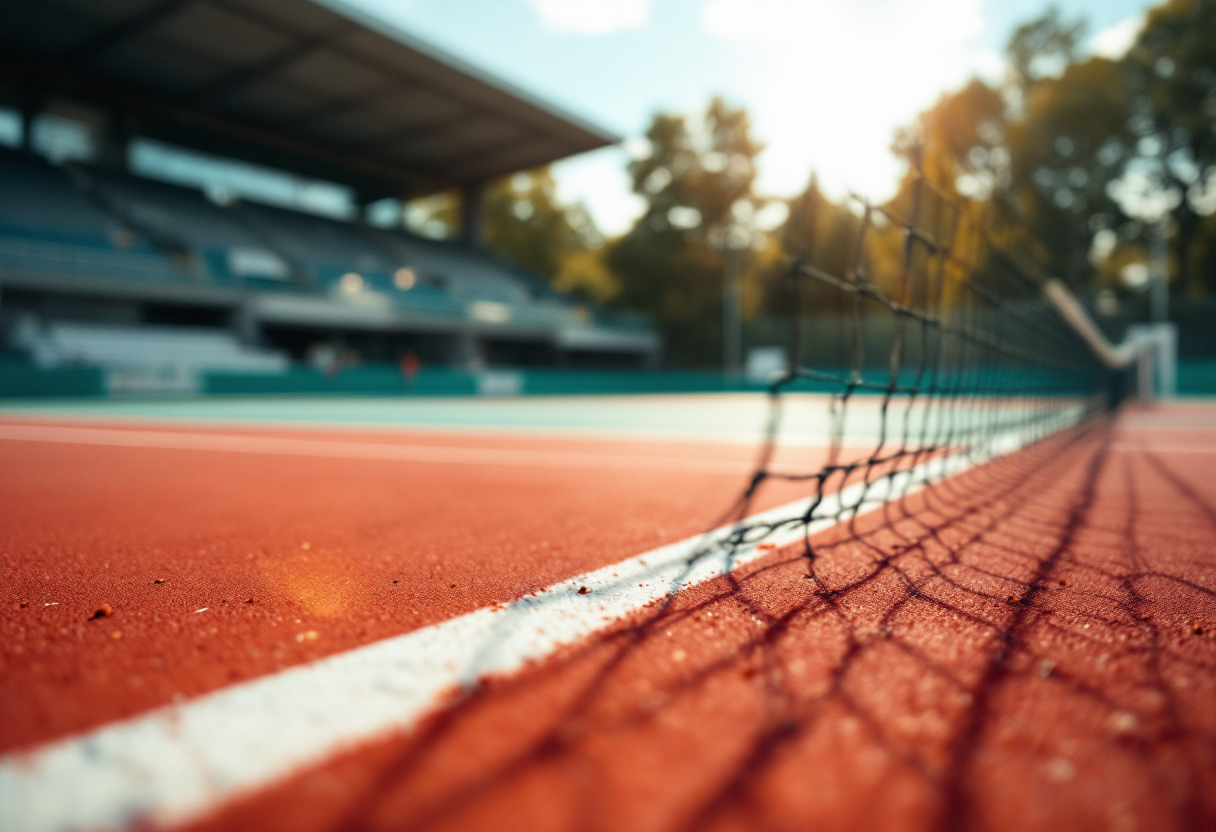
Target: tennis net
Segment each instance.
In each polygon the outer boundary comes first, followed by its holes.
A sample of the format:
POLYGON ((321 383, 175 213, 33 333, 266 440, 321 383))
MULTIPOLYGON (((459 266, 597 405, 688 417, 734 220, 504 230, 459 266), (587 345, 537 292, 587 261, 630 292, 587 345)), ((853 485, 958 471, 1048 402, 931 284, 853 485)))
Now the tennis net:
POLYGON ((787 368, 771 379, 769 419, 758 460, 746 488, 722 522, 735 524, 726 544, 752 544, 773 534, 803 529, 810 556, 809 532, 823 521, 840 522, 941 479, 1094 419, 1115 404, 1123 375, 1110 367, 1049 299, 1051 282, 1034 267, 1032 243, 1009 208, 995 199, 974 203, 938 188, 914 165, 900 196, 884 207, 853 197, 859 210, 845 268, 832 272, 818 255, 812 202, 804 248, 790 261, 783 290, 789 337, 787 368), (826 460, 818 469, 788 470, 775 464, 787 396, 810 389, 824 395, 832 426, 826 460), (807 499, 789 516, 747 519, 758 491, 765 483, 781 480, 807 484, 807 499), (824 327, 823 309, 835 310, 832 338, 846 359, 844 367, 825 366, 816 348, 825 333, 808 332, 808 326, 824 327))

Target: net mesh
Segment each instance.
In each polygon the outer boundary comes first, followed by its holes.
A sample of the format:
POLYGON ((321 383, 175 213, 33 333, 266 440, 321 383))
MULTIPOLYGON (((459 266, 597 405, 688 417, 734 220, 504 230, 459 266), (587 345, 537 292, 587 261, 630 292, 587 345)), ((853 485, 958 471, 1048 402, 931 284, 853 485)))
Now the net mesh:
POLYGON ((780 530, 803 529, 807 555, 813 556, 809 534, 817 522, 852 520, 865 508, 897 500, 927 484, 1079 424, 1104 411, 1110 400, 1110 380, 1095 354, 1043 297, 1044 278, 1033 266, 1031 242, 1009 207, 995 198, 976 203, 942 191, 914 164, 900 196, 882 208, 852 196, 859 212, 844 268, 834 271, 819 265, 813 203, 808 207, 811 232, 787 270, 784 289, 789 338, 787 368, 771 380, 769 418, 756 466, 743 493, 722 522, 736 524, 728 542, 752 542, 780 530), (826 394, 830 418, 830 447, 821 467, 788 471, 775 463, 783 426, 783 406, 788 396, 801 390, 826 394), (803 508, 791 516, 748 521, 758 491, 766 483, 779 480, 806 483, 809 494, 803 508), (825 325, 837 329, 826 336, 843 350, 844 366, 832 366, 822 345, 825 325), (814 312, 836 309, 830 324, 814 312))
MULTIPOLYGON (((1162 753, 1180 762, 1175 781, 1197 783, 1203 731, 1159 730, 1160 706, 1183 689, 1161 671, 1203 673, 1203 661, 1183 657, 1177 625, 1179 603, 1211 608, 1193 559, 1198 540, 1216 521, 1193 489, 1150 454, 1109 463, 1105 431, 1070 431, 1104 410, 1104 370, 1041 295, 1042 277, 1009 255, 1026 241, 992 214, 914 182, 907 199, 888 210, 862 204, 848 268, 827 269, 811 244, 787 271, 790 365, 772 383, 768 432, 748 487, 732 510, 737 524, 693 552, 692 559, 723 554, 722 542, 753 543, 839 521, 878 501, 888 504, 927 482, 1020 447, 1034 446, 940 484, 943 499, 867 516, 815 539, 823 556, 807 569, 789 550, 695 588, 692 568, 677 576, 646 560, 647 578, 670 588, 665 599, 509 679, 490 679, 421 730, 406 736, 341 826, 363 830, 397 810, 411 829, 453 828, 472 817, 500 817, 503 794, 560 794, 564 803, 543 802, 547 818, 566 810, 572 829, 590 825, 684 829, 858 826, 857 817, 895 827, 979 828, 1082 774, 1061 750, 1060 738, 1082 742, 1117 761, 1125 792, 1161 776, 1162 753), (823 462, 789 471, 778 464, 782 421, 808 411, 784 405, 800 391, 814 391, 833 416, 831 449, 823 462), (801 509, 748 519, 759 489, 775 479, 804 485, 809 493, 801 509), (487 754, 480 745, 502 734, 506 712, 525 738, 487 754), (434 771, 452 759, 475 761, 436 787, 434 771), (1179 528, 1191 530, 1189 545, 1144 547, 1179 528), (808 788, 807 771, 830 759, 826 788, 808 788), (843 311, 820 339, 820 304, 843 311), (827 350, 839 338, 848 347, 843 368, 827 350), (899 258, 883 261, 873 253, 877 245, 896 247, 899 258), (1144 499, 1159 489, 1168 501, 1144 499)), ((1193 720, 1207 687, 1188 680, 1193 695, 1178 712, 1193 720)), ((1110 800, 1098 800, 1090 817, 1109 819, 1110 800)), ((566 603, 561 593, 547 593, 527 604, 566 603)), ((1168 816, 1174 804, 1145 808, 1146 817, 1168 816)), ((633 591, 632 572, 612 588, 633 591)), ((1055 810, 1085 814, 1084 800, 1061 809, 1055 810)))

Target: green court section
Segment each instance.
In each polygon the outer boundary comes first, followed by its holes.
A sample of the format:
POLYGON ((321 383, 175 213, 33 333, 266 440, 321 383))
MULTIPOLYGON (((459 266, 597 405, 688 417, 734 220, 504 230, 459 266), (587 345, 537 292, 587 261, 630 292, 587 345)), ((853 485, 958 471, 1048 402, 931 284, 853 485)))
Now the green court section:
POLYGON ((101 369, 90 367, 68 367, 49 369, 40 369, 24 363, 4 362, 0 364, 0 398, 21 398, 96 397, 106 395, 105 375, 101 369))
MULTIPOLYGON (((755 394, 692 394, 676 396, 449 397, 371 396, 241 396, 7 401, 0 409, 0 417, 100 421, 121 423, 149 421, 165 424, 287 428, 472 432, 488 431, 545 436, 603 436, 656 440, 697 439, 753 444, 762 433, 768 412, 767 395, 755 394)), ((830 431, 825 400, 822 396, 795 397, 786 411, 789 427, 821 445, 830 431)))
MULTIPOLYGON (((131 374, 88 367, 40 369, 21 362, 0 362, 0 399, 92 398, 110 396, 183 395, 249 396, 253 395, 424 396, 604 395, 751 392, 766 390, 764 383, 728 377, 719 372, 670 370, 638 371, 535 369, 496 369, 472 372, 442 368, 425 368, 409 379, 391 365, 368 365, 329 375, 303 366, 278 374, 207 373, 189 377, 178 374, 132 378, 131 374)), ((1216 360, 1191 360, 1178 363, 1178 393, 1182 395, 1216 395, 1216 360)), ((1084 382, 1044 375, 1041 370, 1034 379, 1018 378, 1017 388, 1034 387, 1066 394, 1077 393, 1084 382)), ((823 378, 802 380, 795 388, 805 392, 841 392, 843 384, 828 377, 840 377, 842 371, 826 369, 823 378)), ((960 389, 964 392, 983 392, 986 375, 982 371, 956 383, 940 374, 936 380, 939 390, 960 389)), ((874 388, 885 386, 888 377, 878 370, 858 392, 879 392, 874 388)), ((1008 385, 1010 369, 1004 369, 991 379, 997 386, 1008 385)), ((913 383, 914 370, 901 373, 900 385, 913 383)))
MULTIPOLYGON (((7 401, 0 408, 0 421, 108 422, 122 427, 149 422, 180 428, 209 427, 252 429, 392 431, 476 434, 487 432, 525 436, 679 442, 705 442, 756 445, 770 417, 770 396, 756 393, 691 393, 676 395, 515 396, 217 396, 7 401)), ((985 426, 1025 424, 1028 401, 973 398, 956 400, 950 407, 907 407, 908 398, 885 409, 883 396, 852 396, 843 420, 827 394, 795 393, 782 396, 778 436, 783 446, 824 447, 836 438, 849 447, 870 447, 881 438, 892 443, 960 443, 984 437, 985 426)), ((1081 400, 1059 412, 1066 421, 1081 416, 1081 400)), ((1046 421, 1039 427, 1049 430, 1060 426, 1046 421)))
POLYGON ((1184 360, 1179 362, 1177 370, 1177 388, 1180 395, 1216 395, 1216 360, 1184 360))
POLYGON ((763 390, 765 385, 706 371, 590 371, 542 369, 496 369, 474 372, 426 367, 409 379, 391 365, 379 365, 351 368, 330 375, 307 367, 295 367, 283 373, 267 374, 233 373, 205 373, 197 375, 106 370, 94 367, 42 369, 20 362, 4 362, 0 364, 0 399, 165 395, 358 395, 473 396, 631 394, 718 392, 763 390))
POLYGON ((682 393, 687 392, 717 392, 763 389, 763 385, 730 379, 717 372, 675 371, 591 371, 543 369, 498 369, 470 372, 440 368, 424 368, 413 378, 407 378, 393 366, 369 366, 348 369, 330 376, 307 368, 294 368, 286 373, 271 375, 214 373, 204 376, 205 392, 213 394, 265 394, 282 393, 305 394, 409 394, 430 396, 477 395, 557 395, 682 393))

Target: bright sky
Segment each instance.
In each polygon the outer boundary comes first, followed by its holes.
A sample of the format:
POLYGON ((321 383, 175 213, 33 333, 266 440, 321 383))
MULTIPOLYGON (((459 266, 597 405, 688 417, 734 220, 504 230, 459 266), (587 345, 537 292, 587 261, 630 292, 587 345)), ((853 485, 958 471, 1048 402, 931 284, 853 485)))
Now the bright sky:
MULTIPOLYGON (((768 145, 760 160, 760 189, 769 196, 789 196, 799 191, 815 169, 828 192, 839 195, 850 189, 880 200, 893 192, 900 168, 888 149, 895 129, 973 74, 994 79, 1004 71, 1000 52, 1015 26, 1044 12, 1049 0, 346 0, 420 38, 548 102, 627 138, 625 145, 569 159, 555 167, 562 198, 586 203, 601 228, 610 234, 626 231, 641 206, 630 193, 624 168, 631 139, 641 136, 655 111, 696 112, 716 93, 749 110, 757 136, 768 145)), ((1120 53, 1134 36, 1150 0, 1055 0, 1068 19, 1084 14, 1090 24, 1090 48, 1103 53, 1120 53)))

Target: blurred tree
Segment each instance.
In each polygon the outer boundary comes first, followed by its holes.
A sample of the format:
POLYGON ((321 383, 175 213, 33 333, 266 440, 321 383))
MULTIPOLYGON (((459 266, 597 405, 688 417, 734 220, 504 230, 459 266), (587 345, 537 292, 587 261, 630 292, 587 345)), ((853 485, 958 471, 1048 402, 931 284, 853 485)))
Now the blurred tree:
MULTIPOLYGON (((1181 293, 1191 292, 1199 254, 1210 246, 1199 241, 1212 226, 1203 219, 1216 213, 1216 0, 1170 0, 1150 10, 1144 28, 1124 61, 1133 111, 1125 132, 1129 153, 1125 168, 1132 199, 1167 207, 1173 222, 1173 266, 1177 279, 1174 287, 1181 293)), ((1216 290, 1216 275, 1207 272, 1209 290, 1216 290)))
POLYGON ((547 167, 517 174, 490 184, 485 191, 483 210, 483 240, 485 245, 534 272, 552 283, 556 281, 567 259, 575 255, 582 255, 601 246, 603 241, 591 218, 581 205, 566 206, 560 203, 551 171, 547 167))
MULTIPOLYGON (((909 127, 897 132, 892 150, 908 161, 908 169, 895 196, 883 208, 901 223, 915 227, 920 238, 965 254, 979 269, 996 269, 1005 267, 987 256, 986 238, 1006 249, 1038 250, 1031 235, 1006 221, 1011 212, 1005 195, 1011 184, 1011 161, 1007 141, 1010 127, 1008 99, 1003 92, 975 78, 960 90, 944 95, 909 127)), ((902 297, 912 288, 902 280, 906 268, 923 269, 930 252, 925 245, 909 245, 906 236, 895 227, 874 235, 868 253, 875 279, 894 297, 902 297)), ((940 302, 948 304, 959 298, 962 263, 948 263, 941 286, 940 302)), ((916 297, 904 297, 905 302, 916 302, 916 297)))
POLYGON ((457 190, 449 190, 411 200, 403 205, 402 220, 405 228, 413 233, 433 239, 449 239, 457 235, 460 219, 460 196, 457 190))
POLYGON ((642 224, 656 231, 674 229, 691 237, 708 240, 724 233, 728 226, 746 223, 762 203, 753 193, 756 157, 764 147, 751 137, 749 120, 745 110, 730 108, 721 98, 714 98, 697 124, 691 126, 684 116, 658 114, 646 134, 652 152, 628 165, 634 191, 645 198, 649 204, 642 224))
MULTIPOLYGON (((983 221, 996 242, 1026 254, 1036 268, 1080 288, 1095 276, 1092 261, 1096 248, 1110 254, 1110 237, 1135 238, 1141 230, 1112 195, 1111 184, 1123 175, 1130 155, 1123 137, 1130 110, 1128 86, 1120 63, 1102 58, 1077 61, 1085 23, 1064 21, 1054 7, 1045 15, 1018 28, 1006 48, 1010 78, 1002 89, 974 79, 960 90, 946 95, 895 138, 895 152, 917 159, 930 184, 947 194, 986 204, 983 221), (1094 246, 1101 234, 1105 246, 1094 246)), ((898 217, 912 216, 911 173, 889 207, 898 217)))
POLYGON ((1060 76, 1066 67, 1077 59, 1087 27, 1083 20, 1067 22, 1062 19, 1058 7, 1052 5, 1044 15, 1017 28, 1006 47, 1006 54, 1009 64, 1012 84, 1019 90, 1028 90, 1041 79, 1060 76))
POLYGON ((554 288, 581 300, 604 304, 613 300, 620 293, 620 283, 604 261, 605 248, 601 248, 576 250, 569 253, 562 259, 560 270, 552 282, 554 288))
POLYGON ((1216 289, 1216 276, 1204 267, 1213 226, 1204 219, 1216 213, 1216 0, 1170 0, 1149 11, 1145 26, 1127 56, 1115 61, 1098 58, 1076 61, 1081 24, 1064 24, 1054 12, 1018 30, 1008 50, 1020 103, 1009 132, 1014 197, 1048 254, 1045 268, 1077 285, 1114 281, 1122 267, 1142 259, 1153 230, 1144 224, 1165 212, 1173 219, 1171 264, 1175 291, 1186 294, 1196 289, 1194 274, 1208 277, 1208 289, 1216 289))
POLYGON ((1211 214, 1203 219, 1199 233, 1197 233, 1191 263, 1194 269, 1194 274, 1202 275, 1205 279, 1204 289, 1209 292, 1216 292, 1216 214, 1211 214))
POLYGON ((943 95, 934 106, 920 115, 913 127, 897 132, 892 151, 905 158, 917 158, 934 187, 972 199, 986 199, 995 188, 1009 186, 1009 154, 1003 144, 1008 129, 1006 101, 999 91, 977 79, 973 79, 959 91, 943 95))
MULTIPOLYGON (((602 263, 604 240, 582 204, 563 205, 558 198, 554 179, 548 167, 516 174, 488 184, 483 197, 483 245, 541 276, 556 288, 584 300, 603 302, 619 292, 614 275, 602 263)), ((411 202, 405 209, 405 227, 424 236, 451 240, 457 233, 460 220, 460 200, 458 192, 443 192, 411 202)))
MULTIPOLYGON (((756 240, 756 214, 765 202, 754 195, 755 159, 763 147, 752 136, 747 113, 714 98, 701 118, 691 121, 682 115, 656 114, 646 134, 650 151, 628 165, 634 191, 646 201, 646 210, 631 230, 610 246, 606 261, 621 283, 618 305, 650 314, 664 334, 668 359, 687 366, 712 366, 721 359, 724 250, 728 246, 751 251, 756 240)), ((745 308, 755 310, 759 297, 760 256, 745 257, 743 276, 745 308)))
POLYGON ((1128 148, 1122 138, 1130 110, 1125 76, 1118 63, 1100 57, 1069 65, 1058 78, 1043 78, 1029 88, 1021 113, 1009 124, 1007 142, 1010 164, 1010 194, 1040 248, 1042 270, 1078 288, 1088 284, 1093 274, 1091 259, 1097 234, 1123 233, 1125 237, 1134 237, 1140 226, 1131 224, 1120 203, 1111 196, 1111 184, 1122 175, 1128 160, 1128 148))
MULTIPOLYGON (((845 206, 834 203, 821 192, 816 175, 812 174, 806 190, 789 201, 789 215, 776 235, 786 256, 839 278, 847 278, 855 263, 862 219, 845 206)), ((821 281, 801 280, 795 311, 808 314, 833 314, 844 313, 845 294, 821 281)), ((768 280, 768 311, 778 314, 791 312, 789 289, 784 280, 786 270, 780 267, 768 280)))

